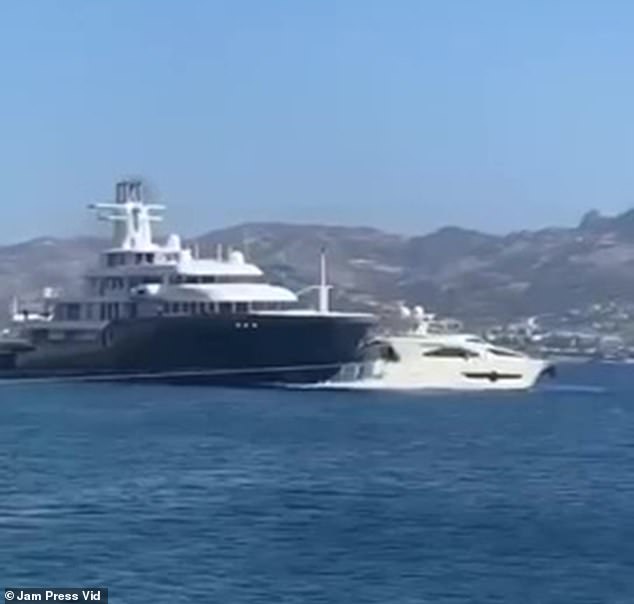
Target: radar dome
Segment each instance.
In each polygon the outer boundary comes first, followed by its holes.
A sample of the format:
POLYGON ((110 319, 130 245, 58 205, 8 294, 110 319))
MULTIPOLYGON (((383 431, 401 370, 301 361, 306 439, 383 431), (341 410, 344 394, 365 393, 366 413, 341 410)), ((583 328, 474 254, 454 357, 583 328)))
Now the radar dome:
POLYGON ((238 264, 244 264, 245 262, 245 258, 243 253, 239 251, 235 250, 232 250, 229 254, 229 260, 231 263, 238 264))
POLYGON ((415 319, 423 319, 425 315, 424 309, 422 306, 418 305, 414 307, 414 311, 413 311, 415 319))
POLYGON ((179 235, 175 234, 170 234, 167 240, 167 247, 170 249, 176 250, 180 250, 181 248, 181 239, 179 235))

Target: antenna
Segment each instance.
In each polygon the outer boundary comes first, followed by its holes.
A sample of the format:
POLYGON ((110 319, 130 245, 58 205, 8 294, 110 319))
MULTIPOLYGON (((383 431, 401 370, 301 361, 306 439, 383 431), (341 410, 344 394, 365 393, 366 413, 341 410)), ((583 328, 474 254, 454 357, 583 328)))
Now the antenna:
POLYGON ((328 314, 329 310, 329 295, 331 287, 327 283, 326 247, 321 248, 320 261, 320 283, 318 288, 319 292, 319 298, 318 309, 320 313, 328 314))
POLYGON ((246 258, 250 257, 249 256, 249 246, 248 231, 246 227, 244 227, 243 230, 242 234, 243 244, 242 246, 245 257, 246 258))

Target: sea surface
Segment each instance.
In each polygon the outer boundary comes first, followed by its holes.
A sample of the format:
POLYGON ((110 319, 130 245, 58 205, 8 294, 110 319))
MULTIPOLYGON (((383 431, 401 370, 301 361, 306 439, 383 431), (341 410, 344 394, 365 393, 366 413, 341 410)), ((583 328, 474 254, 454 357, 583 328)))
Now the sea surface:
POLYGON ((634 366, 586 364, 562 367, 558 380, 524 394, 411 394, 193 388, 144 385, 0 384, 0 587, 108 586, 112 603, 377 603, 632 604, 634 600, 634 366))

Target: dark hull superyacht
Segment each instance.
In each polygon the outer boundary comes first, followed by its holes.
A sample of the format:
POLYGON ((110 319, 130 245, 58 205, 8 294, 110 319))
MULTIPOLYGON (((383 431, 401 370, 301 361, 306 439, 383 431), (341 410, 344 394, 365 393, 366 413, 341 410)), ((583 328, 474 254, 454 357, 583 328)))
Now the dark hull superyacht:
POLYGON ((345 364, 355 360, 375 318, 367 314, 330 311, 323 255, 318 309, 300 308, 298 296, 285 288, 265 283, 260 269, 246 262, 241 252, 219 253, 215 259, 199 259, 173 235, 161 247, 152 241, 150 226, 160 208, 143 202, 141 182, 129 181, 117 184, 117 202, 95 206, 102 219, 114 222, 114 246, 103 253, 99 267, 87 274, 83 295, 71 299, 51 290, 36 306, 15 306, 10 337, 0 342, 0 379, 52 379, 156 381, 193 384, 270 384, 319 382, 333 377, 345 364))
POLYGON ((0 379, 17 378, 73 377, 77 378, 152 381, 199 384, 306 383, 328 380, 345 364, 357 358, 360 346, 369 328, 368 320, 330 317, 284 317, 272 315, 247 314, 228 317, 208 317, 152 318, 112 321, 96 342, 56 343, 38 341, 37 334, 31 346, 21 346, 19 350, 0 351, 0 379))

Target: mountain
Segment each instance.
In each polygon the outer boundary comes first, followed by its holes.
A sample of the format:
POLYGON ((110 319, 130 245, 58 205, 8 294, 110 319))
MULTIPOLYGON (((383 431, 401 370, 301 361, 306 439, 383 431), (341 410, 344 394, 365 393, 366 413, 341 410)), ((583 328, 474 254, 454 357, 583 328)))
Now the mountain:
MULTIPOLYGON (((387 233, 376 229, 276 223, 252 223, 206 233, 193 241, 202 255, 214 255, 217 245, 240 247, 275 280, 297 291, 317 281, 319 251, 325 247, 328 251, 330 282, 336 285, 335 303, 340 307, 370 309, 385 313, 401 299, 411 304, 420 303, 437 312, 473 319, 510 319, 531 314, 556 313, 575 307, 611 301, 634 302, 634 209, 617 216, 607 217, 593 211, 585 215, 577 227, 515 232, 507 235, 493 235, 455 227, 447 227, 426 235, 411 237, 387 233)), ((79 276, 94 261, 96 252, 106 245, 105 241, 86 237, 70 239, 40 238, 17 245, 0 247, 0 312, 4 312, 14 294, 30 294, 49 284, 69 288, 76 285, 79 276)))
POLYGON ((76 287, 82 273, 103 246, 103 241, 92 238, 57 239, 57 238, 42 237, 18 244, 9 246, 0 246, 0 317, 5 317, 11 299, 16 295, 29 295, 40 291, 43 287, 52 285, 71 290, 76 287))

